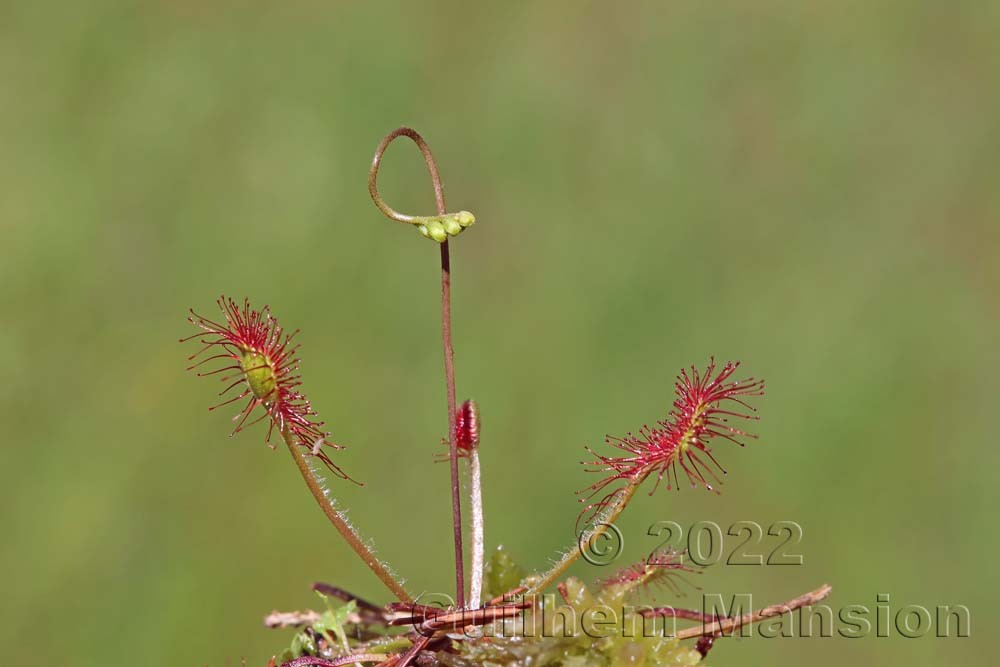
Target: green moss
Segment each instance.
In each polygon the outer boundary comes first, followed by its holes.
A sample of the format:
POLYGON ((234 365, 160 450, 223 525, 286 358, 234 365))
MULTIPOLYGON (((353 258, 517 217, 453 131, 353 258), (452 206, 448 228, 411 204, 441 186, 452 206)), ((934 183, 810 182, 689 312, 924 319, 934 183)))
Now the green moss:
MULTIPOLYGON (((483 636, 453 640, 452 651, 435 654, 439 663, 448 667, 591 667, 686 666, 702 664, 702 657, 690 642, 685 644, 663 636, 664 626, 662 619, 646 619, 636 613, 626 598, 635 584, 625 583, 591 589, 581 580, 571 577, 562 582, 559 593, 542 596, 535 607, 522 615, 479 628, 483 636)), ((365 642, 352 641, 353 632, 344 622, 350 614, 330 610, 316 625, 300 634, 283 656, 297 657, 312 650, 325 657, 344 655, 343 638, 347 638, 350 652, 401 652, 410 646, 404 636, 385 637, 365 642), (319 648, 308 638, 326 635, 319 648)), ((486 567, 486 587, 490 598, 511 590, 525 581, 525 572, 501 547, 492 554, 486 567)))
MULTIPOLYGON (((561 584, 560 595, 543 596, 537 609, 520 618, 498 623, 486 631, 490 641, 460 641, 455 643, 456 654, 439 654, 439 661, 451 667, 505 666, 622 667, 640 665, 700 665, 702 656, 690 645, 662 636, 663 626, 636 614, 625 599, 629 586, 613 586, 593 591, 578 579, 570 577, 561 584)), ((514 567, 505 553, 501 559, 495 554, 490 564, 501 571, 510 572, 514 567), (505 564, 497 567, 498 560, 505 564)))
POLYGON ((510 556, 501 545, 497 547, 485 565, 484 572, 484 586, 487 599, 493 598, 513 589, 520 585, 525 576, 525 572, 510 556))

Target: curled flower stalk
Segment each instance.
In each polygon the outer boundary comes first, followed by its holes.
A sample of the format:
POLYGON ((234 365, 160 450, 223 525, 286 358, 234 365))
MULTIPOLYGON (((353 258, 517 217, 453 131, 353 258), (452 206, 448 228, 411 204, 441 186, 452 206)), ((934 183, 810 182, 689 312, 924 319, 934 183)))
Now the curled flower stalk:
POLYGON ((286 334, 266 306, 260 312, 251 308, 248 299, 240 306, 232 299, 220 297, 218 304, 227 324, 218 323, 191 311, 190 322, 203 330, 181 341, 197 340, 204 346, 188 360, 202 359, 188 368, 193 370, 213 360, 228 364, 207 372, 198 372, 199 377, 223 374, 221 381, 228 384, 220 396, 241 389, 240 393, 209 409, 214 410, 246 398, 248 402, 233 420, 238 423, 231 435, 264 419, 270 419, 266 439, 269 443, 275 429, 285 443, 316 502, 336 529, 379 579, 400 599, 411 599, 403 584, 371 550, 339 508, 309 461, 315 460, 339 478, 353 481, 330 457, 325 449, 344 449, 330 441, 323 422, 315 420, 316 413, 300 390, 299 359, 293 357, 299 346, 290 344, 298 331, 286 334), (259 406, 263 413, 248 423, 248 419, 259 406))
POLYGON ((370 168, 368 184, 370 196, 377 207, 385 216, 395 221, 416 226, 423 236, 440 244, 447 243, 449 236, 456 236, 475 223, 475 216, 470 212, 465 210, 449 214, 445 209, 443 187, 434 157, 427 143, 419 133, 409 127, 400 127, 386 135, 378 145, 370 168), (387 204, 378 192, 377 177, 379 168, 386 149, 391 142, 402 135, 411 139, 422 153, 431 176, 437 207, 437 215, 410 215, 397 211, 387 204))
POLYGON ((424 236, 439 243, 441 278, 441 316, 449 437, 449 457, 452 505, 452 524, 455 560, 456 600, 460 607, 465 606, 465 589, 463 535, 461 512, 461 496, 458 465, 458 449, 456 424, 457 416, 454 353, 452 334, 451 299, 452 272, 448 236, 455 236, 474 223, 475 218, 468 210, 452 214, 447 212, 442 182, 436 161, 425 139, 414 129, 404 126, 395 129, 383 137, 377 147, 369 170, 368 181, 369 193, 376 206, 386 217, 399 222, 416 225, 424 236), (413 141, 422 154, 431 179, 437 212, 437 216, 412 216, 398 212, 387 204, 378 192, 377 179, 381 161, 388 146, 398 137, 406 137, 413 141))

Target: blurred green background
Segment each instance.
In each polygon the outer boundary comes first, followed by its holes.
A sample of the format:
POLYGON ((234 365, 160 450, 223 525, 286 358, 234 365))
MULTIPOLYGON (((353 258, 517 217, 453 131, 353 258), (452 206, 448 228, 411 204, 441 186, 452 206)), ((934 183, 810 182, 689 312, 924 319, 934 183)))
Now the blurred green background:
MULTIPOLYGON (((228 439, 229 415, 205 412, 220 387, 184 372, 187 307, 212 315, 216 295, 249 296, 301 333, 305 390, 346 450, 336 460, 368 486, 335 485, 355 520, 417 591, 448 591, 453 580, 446 466, 431 463, 445 430, 436 245, 378 215, 365 188, 367 166, 379 137, 402 123, 424 132, 440 161, 451 209, 474 210, 479 223, 453 244, 458 395, 480 401, 488 539, 537 569, 572 539, 584 446, 666 415, 677 369, 713 356, 743 359, 747 373, 767 379, 759 441, 744 449, 719 445, 729 477, 720 497, 693 490, 640 498, 623 519, 624 565, 653 549, 652 521, 797 520, 804 528, 802 567, 713 567, 698 582, 709 591, 751 591, 762 605, 831 582, 833 605, 874 604, 877 593, 890 593, 893 606, 966 603, 972 611, 973 639, 744 640, 719 642, 713 664, 986 664, 981 634, 996 621, 996 412, 1000 272, 1000 13, 996 2, 784 2, 386 3, 7 2, 0 6, 0 318, 0 410, 6 434, 0 453, 0 544, 6 661, 17 665, 186 665, 261 664, 291 636, 261 627, 265 612, 316 605, 308 584, 325 579, 382 602, 389 599, 315 508, 285 452, 266 449, 263 428, 228 439)), ((387 154, 381 186, 389 203, 404 211, 431 212, 429 185, 416 150, 400 141, 387 154)), ((590 579, 608 572, 578 567, 590 579)))

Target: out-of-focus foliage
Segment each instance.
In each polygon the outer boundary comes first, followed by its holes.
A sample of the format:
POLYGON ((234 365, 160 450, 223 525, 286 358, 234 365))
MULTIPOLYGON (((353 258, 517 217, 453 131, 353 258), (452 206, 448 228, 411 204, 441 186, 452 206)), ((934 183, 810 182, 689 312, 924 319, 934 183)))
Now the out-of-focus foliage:
MULTIPOLYGON (((650 553, 665 538, 648 535, 651 522, 796 522, 803 526, 803 566, 712 566, 697 580, 706 592, 752 592, 757 604, 778 601, 830 581, 833 605, 874 604, 886 592, 894 611, 908 604, 967 604, 973 615, 973 640, 889 638, 719 641, 709 657, 714 664, 975 664, 977 630, 995 622, 995 415, 1000 278, 1000 53, 997 3, 879 2, 402 3, 21 1, 0 5, 0 416, 5 432, 0 454, 0 569, 5 575, 0 643, 12 665, 187 665, 262 664, 294 635, 260 625, 266 612, 314 605, 310 582, 327 580, 380 603, 389 598, 314 508, 285 452, 267 450, 260 430, 229 439, 229 415, 205 411, 215 393, 185 373, 186 308, 208 309, 222 292, 268 304, 289 329, 302 328, 304 389, 345 450, 336 461, 367 486, 336 485, 354 520, 416 591, 453 592, 447 466, 432 463, 446 432, 439 332, 437 247, 379 215, 367 197, 366 171, 379 137, 403 122, 424 132, 440 160, 450 210, 474 210, 477 223, 452 242, 458 392, 481 406, 487 544, 503 544, 522 567, 537 570, 572 542, 584 446, 666 415, 677 369, 715 355, 744 360, 746 373, 767 379, 758 443, 718 451, 729 474, 720 496, 694 491, 638 497, 620 524, 626 545, 614 568, 650 553)), ((414 214, 434 213, 427 176, 414 147, 399 142, 387 154, 379 184, 392 207, 414 214)), ((580 565, 572 574, 591 582, 609 569, 580 565)), ((725 535, 726 556, 744 538, 725 535)))

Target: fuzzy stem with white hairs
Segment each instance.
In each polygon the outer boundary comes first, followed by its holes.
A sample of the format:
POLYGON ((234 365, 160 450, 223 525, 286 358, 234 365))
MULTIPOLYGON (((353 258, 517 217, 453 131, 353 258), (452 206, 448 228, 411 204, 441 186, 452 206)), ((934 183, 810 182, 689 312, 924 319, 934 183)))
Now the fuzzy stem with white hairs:
POLYGON ((481 602, 483 582, 484 560, 484 524, 482 498, 482 491, 481 468, 477 447, 471 451, 469 458, 470 482, 470 499, 472 548, 470 592, 468 604, 470 608, 478 608, 481 602))
POLYGON ((625 486, 610 505, 598 513, 590 523, 590 527, 580 534, 577 544, 565 551, 559 561, 535 583, 530 586, 528 593, 540 593, 555 583, 562 574, 583 554, 583 550, 595 540, 605 534, 612 525, 620 516, 637 490, 641 480, 633 479, 625 486))
POLYGON ((387 565, 376 556, 336 504, 335 500, 329 495, 319 477, 307 459, 308 448, 304 448, 286 425, 281 434, 306 484, 320 508, 348 544, 396 597, 403 601, 413 601, 412 597, 405 588, 401 580, 394 575, 387 565))

